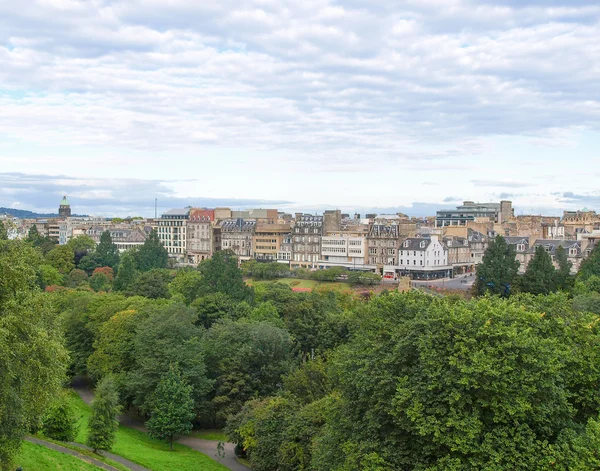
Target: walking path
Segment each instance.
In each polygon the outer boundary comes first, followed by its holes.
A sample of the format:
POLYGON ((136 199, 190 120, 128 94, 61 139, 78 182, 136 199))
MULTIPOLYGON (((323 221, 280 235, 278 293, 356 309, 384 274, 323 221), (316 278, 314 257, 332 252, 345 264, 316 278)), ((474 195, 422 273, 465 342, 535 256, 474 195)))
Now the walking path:
MULTIPOLYGON (((186 436, 179 439, 178 443, 187 446, 208 456, 233 471, 252 471, 248 467, 242 464, 236 459, 234 451, 235 445, 231 443, 223 443, 224 449, 219 457, 218 448, 219 441, 209 440, 186 436)), ((134 418, 124 415, 116 417, 120 423, 125 426, 141 432, 147 432, 146 428, 142 422, 134 418)), ((93 392, 83 384, 77 383, 72 387, 86 404, 90 404, 93 398, 93 392)), ((138 471, 136 468, 130 468, 134 471, 138 471)), ((144 468, 139 468, 139 471, 144 471, 144 468)), ((108 456, 112 459, 115 458, 108 456)), ((126 466, 129 465, 122 463, 126 466)))
MULTIPOLYGON (((73 456, 81 460, 94 465, 102 469, 109 471, 121 471, 116 468, 100 461, 78 452, 62 446, 36 438, 32 437, 26 437, 25 440, 31 443, 35 444, 69 455, 73 456)), ((141 468, 142 470, 145 468, 141 468)))
MULTIPOLYGON (((152 471, 145 468, 118 455, 106 451, 102 451, 102 455, 114 461, 123 465, 128 468, 132 471, 152 471)), ((73 442, 69 442, 70 445, 90 451, 93 451, 88 446, 73 442)))

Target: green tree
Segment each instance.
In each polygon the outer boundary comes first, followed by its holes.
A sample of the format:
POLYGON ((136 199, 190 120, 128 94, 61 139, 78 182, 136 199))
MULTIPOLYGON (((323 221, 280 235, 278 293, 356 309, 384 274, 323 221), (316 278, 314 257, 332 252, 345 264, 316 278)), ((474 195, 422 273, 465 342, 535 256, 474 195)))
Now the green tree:
POLYGON ((175 295, 179 295, 186 305, 190 305, 200 294, 203 282, 202 275, 197 270, 187 269, 179 270, 175 277, 170 284, 170 290, 175 295))
POLYGON ((196 315, 194 311, 180 304, 169 304, 164 306, 154 306, 149 309, 148 316, 137 325, 133 346, 134 368, 128 372, 127 387, 134 404, 147 414, 151 408, 150 399, 159 381, 168 371, 170 364, 179 365, 182 376, 193 389, 193 397, 198 408, 214 383, 207 376, 204 349, 201 342, 203 329, 195 325, 196 315))
POLYGON ((67 278, 66 285, 69 287, 74 288, 80 285, 88 280, 88 276, 86 272, 80 269, 73 269, 69 274, 67 278))
POLYGON ((157 439, 166 441, 173 450, 173 441, 180 436, 190 432, 192 428, 192 421, 195 417, 194 402, 192 395, 193 387, 184 380, 176 366, 171 366, 168 372, 160 380, 153 395, 152 402, 151 418, 146 423, 151 436, 157 439))
POLYGON ((193 301, 190 307, 196 310, 198 317, 197 324, 208 328, 214 324, 218 320, 227 318, 230 319, 234 319, 236 311, 236 303, 224 293, 216 292, 218 293, 209 294, 198 298, 193 301))
POLYGON ((54 267, 50 265, 41 265, 39 268, 39 272, 40 282, 41 288, 46 288, 47 286, 58 285, 63 285, 64 281, 64 276, 54 267))
POLYGON ((62 246, 57 246, 50 251, 46 256, 47 263, 57 269, 61 274, 65 275, 75 268, 74 255, 70 248, 64 245, 62 246))
POLYGON ((144 272, 154 269, 163 269, 168 268, 169 262, 168 252, 164 247, 155 230, 152 230, 141 247, 135 252, 135 259, 137 268, 141 271, 144 272))
POLYGON ((6 227, 2 221, 0 221, 0 240, 8 240, 8 233, 6 227))
POLYGON ((202 295, 219 292, 227 295, 234 301, 246 301, 251 300, 253 296, 252 289, 246 285, 243 279, 241 270, 238 267, 238 261, 234 254, 229 251, 219 251, 214 253, 211 258, 202 262, 198 268, 203 277, 202 295))
POLYGON ((548 294, 555 291, 557 287, 556 283, 557 279, 557 275, 550 256, 543 246, 537 246, 535 252, 534 256, 529 263, 525 272, 520 281, 520 285, 521 291, 535 295, 544 294, 548 294))
POLYGON ((85 235, 79 235, 79 236, 72 238, 68 241, 66 245, 73 251, 75 264, 78 268, 81 259, 93 251, 96 245, 95 241, 89 236, 85 235))
POLYGON ((516 254, 514 248, 501 236, 497 236, 489 245, 484 255, 482 263, 477 266, 476 281, 474 285, 474 291, 476 295, 481 296, 487 293, 506 297, 511 294, 511 290, 518 275, 519 263, 516 259, 516 254))
POLYGON ((136 280, 137 274, 135 267, 135 262, 132 254, 127 252, 122 257, 119 266, 117 274, 114 281, 114 287, 115 291, 125 292, 128 291, 136 280))
POLYGON ((56 399, 65 376, 68 357, 63 345, 62 333, 51 305, 37 286, 37 271, 41 258, 38 251, 22 241, 0 241, 0 469, 9 471, 13 459, 20 447, 21 440, 29 430, 40 427, 39 421, 50 404, 56 399))
POLYGON ((113 242, 109 231, 108 230, 101 233, 100 241, 95 251, 95 259, 100 266, 107 266, 116 269, 119 263, 120 256, 119 255, 119 251, 117 247, 113 242))
POLYGON ((212 399, 213 408, 217 424, 224 422, 229 415, 237 412, 246 401, 253 397, 273 394, 278 390, 282 380, 282 376, 290 371, 292 364, 292 341, 288 332, 267 322, 252 322, 242 319, 235 322, 225 320, 215 324, 206 334, 204 341, 209 376, 216 381, 212 399))
POLYGON ((105 376, 98 384, 95 391, 95 396, 91 404, 92 413, 88 425, 88 434, 87 445, 96 453, 100 450, 110 451, 114 443, 115 437, 118 427, 117 415, 120 411, 119 398, 115 383, 111 376, 105 376))
POLYGON ((34 223, 30 228, 28 232, 27 241, 33 243, 35 247, 36 245, 42 238, 36 225, 34 223))
POLYGON ((561 244, 556 251, 556 260, 558 264, 558 269, 556 273, 557 279, 557 288, 562 290, 567 291, 572 288, 574 280, 573 276, 571 275, 572 263, 568 258, 568 254, 561 244))
POLYGON ((592 276, 596 276, 600 277, 600 244, 597 244, 593 249, 588 257, 581 263, 579 271, 577 275, 577 280, 585 281, 592 276))
POLYGON ((381 275, 374 273, 367 272, 353 271, 348 274, 348 282, 353 285, 365 285, 369 286, 378 285, 381 283, 381 275))
POLYGON ((44 435, 55 440, 67 442, 73 441, 77 433, 77 418, 73 410, 63 396, 61 399, 51 406, 45 415, 43 419, 42 431, 44 435))
POLYGON ((139 274, 128 290, 127 293, 134 296, 142 296, 153 299, 164 298, 170 298, 169 283, 172 278, 171 274, 166 269, 152 269, 152 270, 139 274))

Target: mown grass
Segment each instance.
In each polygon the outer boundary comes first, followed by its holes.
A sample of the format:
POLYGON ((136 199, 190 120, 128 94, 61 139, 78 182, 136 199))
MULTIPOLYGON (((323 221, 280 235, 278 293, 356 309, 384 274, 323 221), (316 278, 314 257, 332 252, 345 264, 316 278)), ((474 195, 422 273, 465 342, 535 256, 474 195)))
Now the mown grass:
POLYGON ((24 471, 99 471, 99 468, 78 458, 28 442, 23 442, 21 451, 15 462, 15 466, 22 466, 24 471))
MULTIPOLYGON (((168 444, 152 438, 147 434, 126 427, 120 426, 117 433, 115 444, 111 452, 143 466, 153 471, 228 471, 228 469, 205 455, 182 445, 174 444, 174 449, 170 452, 168 444)), ((91 411, 89 406, 83 402, 77 393, 73 392, 70 396, 70 402, 79 417, 78 426, 78 434, 75 442, 85 443, 87 436, 87 424, 91 411)))
POLYGON ((227 436, 220 430, 195 430, 192 432, 192 436, 202 439, 209 440, 226 442, 229 441, 227 436))
POLYGON ((255 285, 277 282, 288 285, 292 288, 314 289, 322 288, 343 291, 351 291, 351 287, 347 283, 341 282, 332 282, 311 280, 295 278, 281 278, 274 280, 260 280, 248 279, 247 282, 250 286, 255 285))

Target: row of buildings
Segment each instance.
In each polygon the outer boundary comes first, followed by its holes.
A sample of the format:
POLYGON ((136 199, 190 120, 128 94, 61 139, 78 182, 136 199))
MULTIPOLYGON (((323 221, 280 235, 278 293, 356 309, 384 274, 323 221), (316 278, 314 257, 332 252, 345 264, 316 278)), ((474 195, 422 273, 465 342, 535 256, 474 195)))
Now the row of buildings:
POLYGON ((511 201, 484 204, 467 201, 453 211, 439 210, 434 218, 410 218, 403 214, 377 215, 344 214, 339 210, 330 210, 318 215, 302 213, 288 214, 274 209, 232 210, 228 208, 185 208, 168 210, 157 218, 128 220, 72 217, 69 203, 65 197, 60 205, 58 218, 47 220, 42 219, 12 224, 13 237, 22 237, 33 223, 39 232, 54 238, 64 245, 71 237, 86 234, 98 242, 102 232, 108 230, 121 251, 143 244, 150 231, 155 230, 170 255, 178 265, 195 265, 212 256, 215 251, 230 250, 242 261, 249 260, 284 263, 293 268, 319 269, 337 267, 381 273, 386 279, 407 276, 417 279, 432 279, 473 272, 482 259, 490 240, 501 234, 514 246, 523 271, 532 257, 537 246, 542 245, 553 258, 559 245, 565 247, 576 271, 600 238, 600 217, 593 211, 564 212, 563 217, 515 216, 511 201))

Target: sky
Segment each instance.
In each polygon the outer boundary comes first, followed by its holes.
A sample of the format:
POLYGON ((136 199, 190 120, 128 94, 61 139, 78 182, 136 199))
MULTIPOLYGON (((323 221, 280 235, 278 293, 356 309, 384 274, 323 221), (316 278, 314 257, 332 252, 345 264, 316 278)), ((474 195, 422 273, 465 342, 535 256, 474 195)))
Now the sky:
POLYGON ((468 201, 512 200, 518 214, 561 214, 564 209, 600 208, 600 5, 596 0, 345 0, 222 0, 215 2, 180 0, 45 0, 0 1, 0 206, 54 213, 64 193, 69 197, 74 213, 153 216, 155 197, 160 210, 186 206, 274 207, 293 212, 338 208, 352 212, 401 212, 421 216, 468 201))

